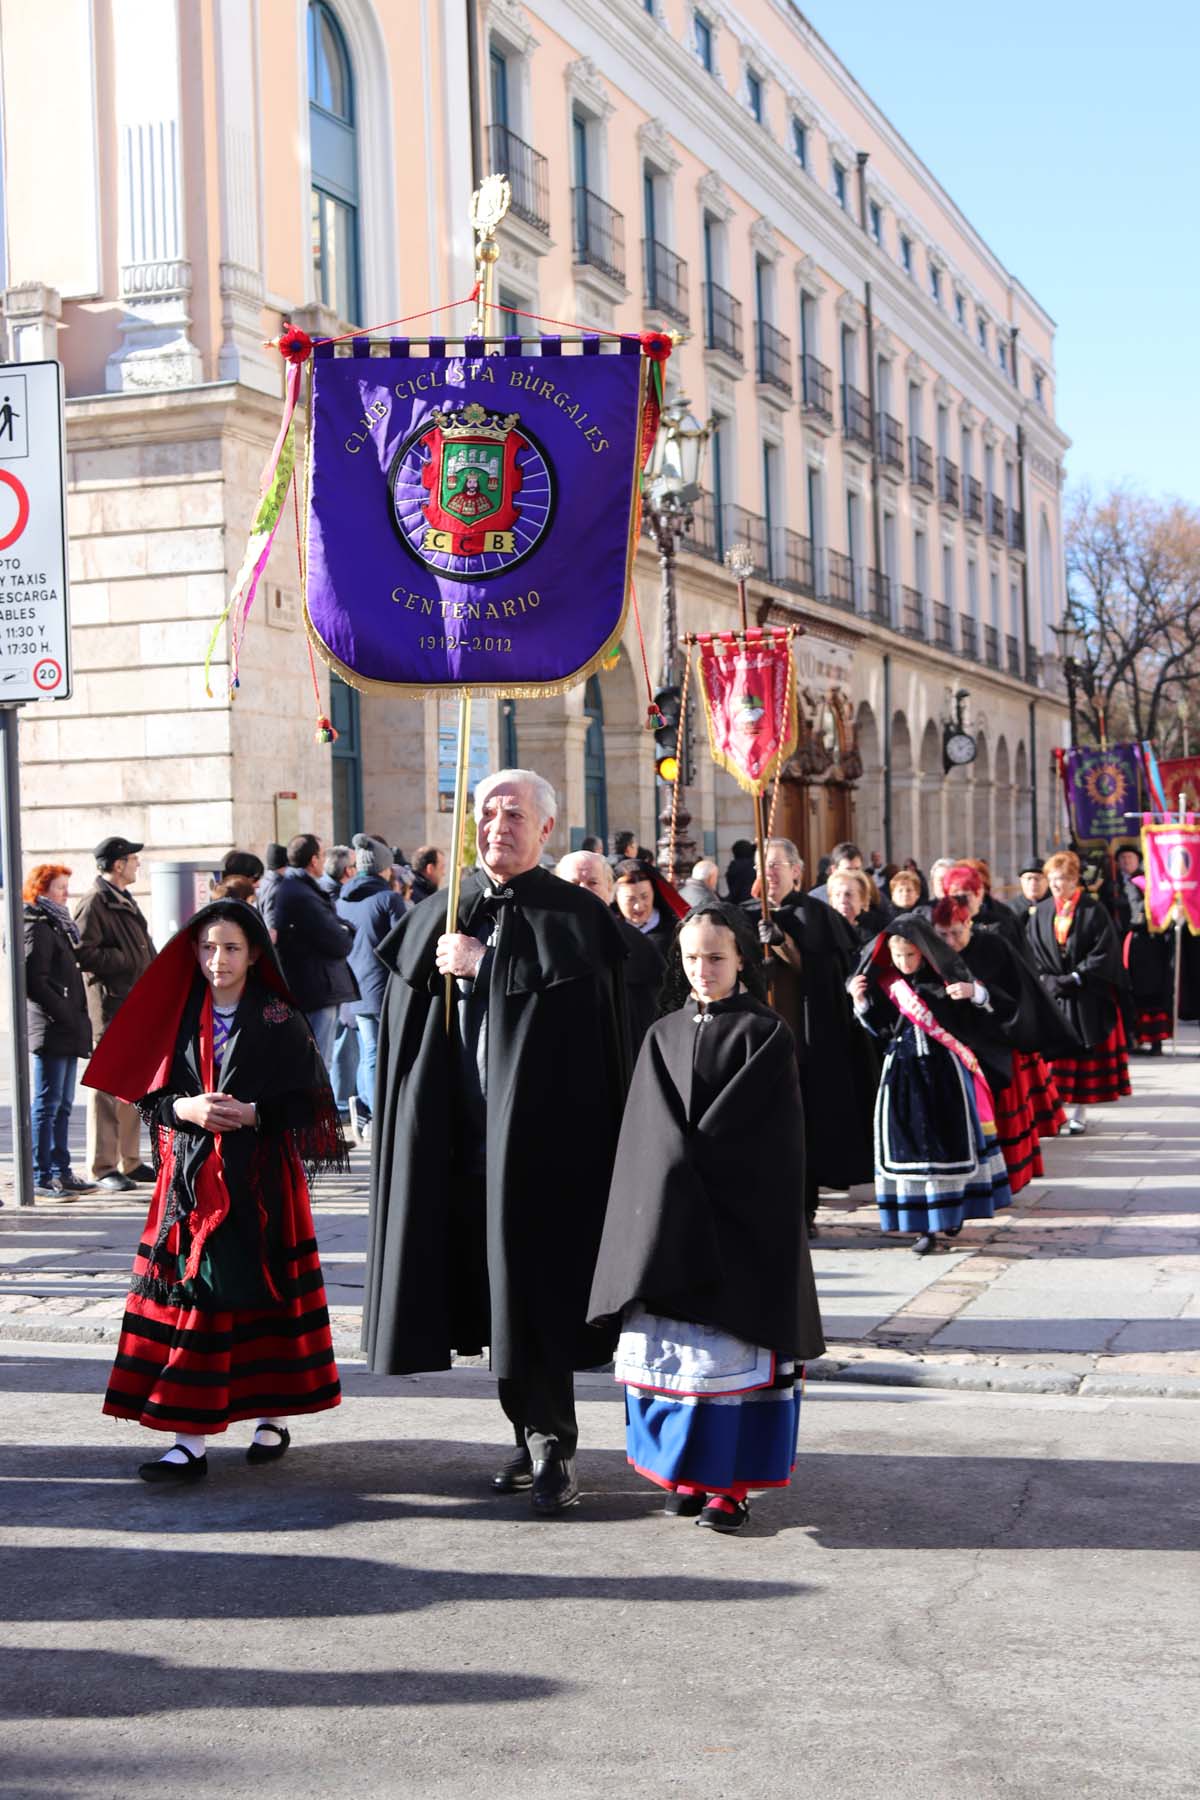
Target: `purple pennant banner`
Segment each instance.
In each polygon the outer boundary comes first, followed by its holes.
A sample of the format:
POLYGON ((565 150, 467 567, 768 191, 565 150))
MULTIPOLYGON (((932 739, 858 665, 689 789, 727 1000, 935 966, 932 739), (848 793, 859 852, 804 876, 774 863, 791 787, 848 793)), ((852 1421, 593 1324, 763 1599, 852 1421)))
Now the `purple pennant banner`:
POLYGON ((424 691, 466 687, 492 693, 554 691, 579 679, 620 631, 626 610, 642 396, 642 356, 635 340, 619 354, 600 354, 598 341, 571 355, 549 340, 538 355, 373 355, 314 358, 305 605, 319 653, 354 684, 424 691))
POLYGON ((1068 750, 1064 756, 1064 781, 1076 840, 1082 845, 1107 845, 1117 839, 1136 839, 1139 821, 1125 817, 1140 812, 1138 759, 1135 744, 1120 743, 1104 749, 1068 750))

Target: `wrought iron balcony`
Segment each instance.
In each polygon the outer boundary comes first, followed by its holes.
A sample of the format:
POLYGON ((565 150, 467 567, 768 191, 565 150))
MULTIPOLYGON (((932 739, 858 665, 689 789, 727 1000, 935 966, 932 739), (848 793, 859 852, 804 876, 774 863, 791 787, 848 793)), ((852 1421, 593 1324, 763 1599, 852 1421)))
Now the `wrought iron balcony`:
POLYGON ((594 267, 614 281, 624 284, 625 277, 624 216, 588 188, 572 188, 573 214, 573 251, 575 264, 594 267))
POLYGON ((512 192, 511 211, 543 234, 549 234, 549 195, 548 160, 503 125, 493 124, 488 127, 489 166, 490 172, 507 176, 512 192))
POLYGON ((932 606, 932 641, 935 646, 948 651, 953 649, 952 613, 950 607, 941 602, 933 601, 932 606))
POLYGON ((704 313, 704 343, 707 350, 719 352, 740 364, 743 360, 742 311, 740 302, 731 294, 716 284, 706 283, 703 287, 704 313))
POLYGON ((1008 544, 1010 549, 1023 552, 1025 548, 1025 538, 1023 514, 1015 509, 1010 509, 1008 517, 1008 544))
POLYGON ((1041 656, 1034 646, 1027 642, 1025 648, 1025 678, 1028 683, 1038 686, 1042 685, 1042 660, 1041 656))
POLYGON ((851 611, 855 610, 855 572, 852 558, 833 550, 827 550, 826 555, 828 598, 832 603, 851 611))
POLYGON ((867 616, 876 622, 889 626, 893 623, 891 605, 891 580, 886 574, 869 568, 867 587, 867 616))
POLYGON ((980 482, 972 476, 964 477, 963 488, 964 499, 963 503, 964 517, 968 520, 981 523, 983 518, 983 492, 980 482))
POLYGON ((882 464, 903 474, 904 470, 903 430, 898 420, 882 412, 877 418, 877 438, 878 454, 882 464))
POLYGON ((800 359, 802 407, 805 413, 816 415, 829 423, 833 423, 832 388, 832 372, 812 355, 804 354, 800 359))
POLYGON ((994 494, 988 497, 988 531, 990 536, 1001 542, 1006 541, 1005 503, 994 494))
POLYGON ((771 577, 766 519, 736 504, 725 503, 722 508, 722 536, 723 550, 734 544, 740 543, 748 546, 754 561, 755 573, 761 578, 767 579, 771 577))
POLYGON ((689 316, 688 287, 688 264, 666 246, 656 240, 642 239, 646 305, 648 309, 659 312, 683 327, 688 326, 689 316))
POLYGON ((810 538, 786 528, 776 527, 770 531, 770 575, 773 582, 791 591, 810 596, 815 594, 813 549, 810 538))
POLYGON ((918 590, 904 585, 902 592, 900 627, 904 634, 917 639, 924 639, 926 635, 924 595, 918 590))
POLYGON ((916 435, 909 435, 909 462, 910 478, 913 485, 930 493, 934 491, 933 457, 931 447, 916 435))
POLYGON ((755 326, 756 356, 756 374, 758 382, 791 398, 793 393, 791 369, 792 357, 791 340, 766 320, 758 319, 755 326))
POLYGON ((989 624, 984 626, 984 660, 989 667, 997 670, 1001 669, 1000 640, 1000 635, 997 629, 989 624))
POLYGON ((693 508, 692 527, 690 534, 684 541, 685 546, 719 563, 723 558, 725 546, 722 536, 720 510, 711 493, 701 493, 693 508))
POLYGON ((960 647, 963 655, 973 661, 979 662, 979 643, 977 622, 972 615, 960 612, 960 647))
POLYGON ((1019 640, 1014 635, 1006 635, 1006 641, 1007 672, 1012 676, 1019 678, 1022 672, 1019 640))
POLYGON ((872 447, 871 414, 867 397, 848 383, 842 383, 842 414, 843 432, 846 438, 861 445, 868 450, 872 447))
POLYGON ((950 459, 941 455, 938 460, 939 479, 938 496, 941 504, 958 509, 960 504, 959 481, 959 473, 957 465, 950 459))

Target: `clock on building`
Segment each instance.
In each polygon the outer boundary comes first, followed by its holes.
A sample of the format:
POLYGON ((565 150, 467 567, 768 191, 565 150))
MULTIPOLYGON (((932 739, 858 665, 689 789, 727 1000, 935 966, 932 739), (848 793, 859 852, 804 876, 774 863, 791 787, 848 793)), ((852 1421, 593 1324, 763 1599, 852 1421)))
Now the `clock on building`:
POLYGON ((977 752, 976 739, 959 727, 947 726, 944 737, 943 748, 944 767, 947 772, 954 767, 969 764, 975 760, 977 752))

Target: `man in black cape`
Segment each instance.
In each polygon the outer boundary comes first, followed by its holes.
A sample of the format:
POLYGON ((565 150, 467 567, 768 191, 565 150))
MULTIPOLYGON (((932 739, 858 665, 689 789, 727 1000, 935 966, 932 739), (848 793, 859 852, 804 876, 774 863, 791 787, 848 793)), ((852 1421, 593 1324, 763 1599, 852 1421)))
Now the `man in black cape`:
POLYGON ((788 1023, 795 1039, 807 1130, 805 1208, 810 1231, 814 1232, 819 1186, 842 1190, 873 1179, 873 1111, 879 1076, 879 1057, 871 1038, 855 1025, 845 986, 859 952, 844 921, 825 901, 800 891, 804 865, 792 840, 774 837, 766 842, 766 878, 771 927, 763 925, 760 900, 746 901, 744 910, 769 944, 772 1003, 788 1023))
POLYGON ((452 1351, 477 1354, 486 1343, 518 1450, 492 1481, 497 1493, 532 1488, 534 1511, 550 1515, 578 1500, 573 1370, 607 1361, 614 1338, 586 1325, 587 1300, 601 1231, 627 1080, 621 935, 602 901, 538 865, 554 821, 554 789, 531 771, 508 770, 486 777, 475 789, 479 866, 464 878, 455 931, 446 932, 446 896, 435 893, 403 918, 378 951, 391 970, 380 1025, 363 1342, 373 1372, 402 1373, 449 1367, 452 1351), (456 977, 451 1031, 445 1029, 445 975, 456 977))

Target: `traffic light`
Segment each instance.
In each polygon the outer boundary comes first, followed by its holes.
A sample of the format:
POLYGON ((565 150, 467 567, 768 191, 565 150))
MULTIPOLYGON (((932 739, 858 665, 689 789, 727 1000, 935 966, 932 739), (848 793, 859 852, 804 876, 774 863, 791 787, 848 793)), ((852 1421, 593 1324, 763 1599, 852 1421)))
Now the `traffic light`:
POLYGON ((654 697, 655 703, 661 715, 661 721, 654 729, 656 774, 658 780, 671 787, 679 778, 677 751, 679 733, 681 690, 679 686, 668 686, 657 691, 654 697))

